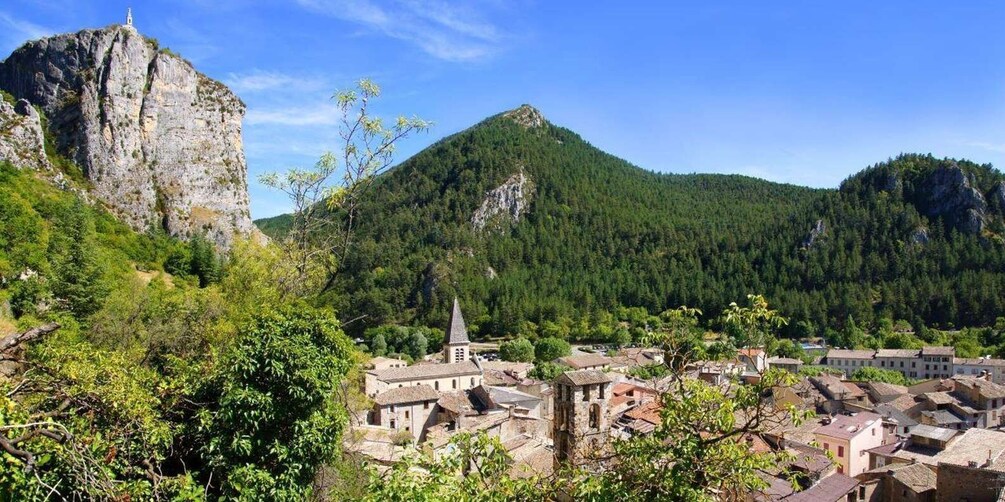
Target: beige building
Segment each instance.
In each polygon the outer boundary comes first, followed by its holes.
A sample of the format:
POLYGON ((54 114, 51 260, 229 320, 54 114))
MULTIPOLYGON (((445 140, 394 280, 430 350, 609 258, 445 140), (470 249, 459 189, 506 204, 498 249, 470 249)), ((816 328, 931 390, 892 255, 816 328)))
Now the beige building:
POLYGON ((378 395, 374 400, 373 424, 379 426, 411 433, 415 439, 421 440, 424 431, 436 423, 435 411, 439 393, 427 385, 418 385, 388 390, 378 395))
POLYGON ((370 370, 381 370, 393 368, 400 368, 405 367, 408 365, 406 361, 399 359, 379 356, 371 359, 368 364, 370 370))
POLYGON ((556 363, 566 366, 575 370, 602 370, 609 369, 613 360, 606 356, 598 354, 584 354, 582 355, 568 356, 557 359, 556 363))
POLYGON ((873 366, 882 369, 899 371, 907 378, 917 379, 919 376, 918 362, 920 361, 920 349, 881 349, 876 352, 873 366))
POLYGON ((999 359, 993 359, 989 357, 982 358, 953 358, 953 369, 954 375, 961 376, 970 376, 975 377, 980 376, 986 372, 991 377, 991 381, 998 384, 1005 384, 1005 360, 999 359))
POLYGON ((919 378, 925 379, 934 378, 949 378, 953 373, 953 366, 955 354, 955 349, 952 347, 924 347, 921 351, 921 357, 922 361, 919 365, 919 378), (923 372, 921 367, 923 363, 924 367, 923 372))
POLYGON ((882 416, 869 412, 861 412, 851 415, 839 415, 833 418, 830 423, 819 427, 814 433, 815 438, 820 447, 831 452, 835 461, 839 464, 838 473, 850 476, 855 476, 869 470, 869 464, 870 458, 867 450, 881 446, 883 442, 882 416))

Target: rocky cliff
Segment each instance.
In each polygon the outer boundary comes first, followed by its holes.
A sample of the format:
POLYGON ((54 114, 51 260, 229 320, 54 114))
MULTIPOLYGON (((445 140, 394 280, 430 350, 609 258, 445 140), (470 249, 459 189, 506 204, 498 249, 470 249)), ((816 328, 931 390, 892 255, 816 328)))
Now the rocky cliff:
POLYGON ((140 231, 159 226, 172 235, 185 238, 201 232, 225 248, 236 235, 253 232, 248 206, 246 170, 241 131, 245 105, 225 86, 197 72, 187 61, 147 39, 130 26, 114 26, 28 42, 0 64, 0 88, 43 108, 58 150, 81 167, 93 187, 92 194, 124 221, 140 231))
POLYGON ((12 104, 0 99, 0 160, 9 162, 16 166, 41 171, 52 171, 52 166, 44 150, 44 135, 39 114, 27 101, 22 100, 12 104))

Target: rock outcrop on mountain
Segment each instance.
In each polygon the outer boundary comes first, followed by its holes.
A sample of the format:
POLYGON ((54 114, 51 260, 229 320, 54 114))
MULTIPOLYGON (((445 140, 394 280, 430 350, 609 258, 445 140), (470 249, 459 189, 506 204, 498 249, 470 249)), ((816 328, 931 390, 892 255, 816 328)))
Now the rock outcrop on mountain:
POLYGON ((517 173, 508 178, 502 185, 488 192, 480 207, 474 213, 470 221, 476 230, 483 230, 494 222, 501 224, 505 222, 514 223, 519 222, 521 216, 528 210, 533 190, 533 184, 522 168, 517 173))
POLYGON ((170 235, 186 238, 201 233, 226 248, 236 235, 254 232, 248 207, 246 169, 241 130, 245 105, 228 88, 196 71, 187 61, 143 37, 132 26, 113 26, 103 29, 60 35, 25 44, 0 64, 0 88, 43 109, 58 151, 79 165, 92 185, 92 193, 120 218, 139 231, 162 226, 170 235))
POLYGON ((504 113, 503 116, 509 118, 527 129, 541 127, 547 123, 544 117, 536 108, 525 104, 518 108, 504 113))
POLYGON ((44 150, 44 135, 39 114, 27 101, 21 100, 13 105, 0 98, 0 160, 9 162, 16 166, 39 170, 52 170, 52 166, 44 150))
POLYGON ((954 163, 934 170, 925 181, 925 202, 921 209, 926 216, 947 218, 958 230, 970 234, 979 234, 985 226, 985 215, 987 211, 987 203, 979 189, 975 188, 970 176, 966 174, 960 166, 954 163))

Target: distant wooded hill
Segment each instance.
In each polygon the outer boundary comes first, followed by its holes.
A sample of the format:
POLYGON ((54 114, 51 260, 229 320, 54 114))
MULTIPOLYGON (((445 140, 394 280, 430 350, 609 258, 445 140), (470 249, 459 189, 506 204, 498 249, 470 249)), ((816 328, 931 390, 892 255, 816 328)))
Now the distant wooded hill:
MULTIPOLYGON (((597 149, 571 131, 543 121, 533 108, 525 107, 492 118, 434 144, 382 176, 366 205, 358 242, 338 291, 327 298, 345 319, 367 315, 356 329, 389 322, 443 325, 453 296, 459 296, 476 335, 516 334, 548 321, 580 326, 620 306, 643 307, 653 314, 678 305, 699 306, 710 319, 733 301, 742 302, 748 293, 760 293, 791 319, 789 335, 815 334, 853 319, 860 327, 887 317, 941 326, 990 325, 1005 308, 1005 252, 1002 223, 1005 194, 1002 174, 989 166, 919 155, 904 155, 869 168, 843 182, 839 190, 812 189, 735 175, 654 174, 597 149)), ((288 215, 256 222, 264 232, 280 236, 290 221, 288 215)))

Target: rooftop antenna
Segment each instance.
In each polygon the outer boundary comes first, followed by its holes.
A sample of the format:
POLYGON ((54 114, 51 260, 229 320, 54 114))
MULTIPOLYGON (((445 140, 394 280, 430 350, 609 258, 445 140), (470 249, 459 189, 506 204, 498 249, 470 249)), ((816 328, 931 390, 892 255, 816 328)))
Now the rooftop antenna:
POLYGON ((132 26, 133 24, 133 19, 131 11, 131 7, 127 8, 127 12, 126 25, 128 26, 132 26))

